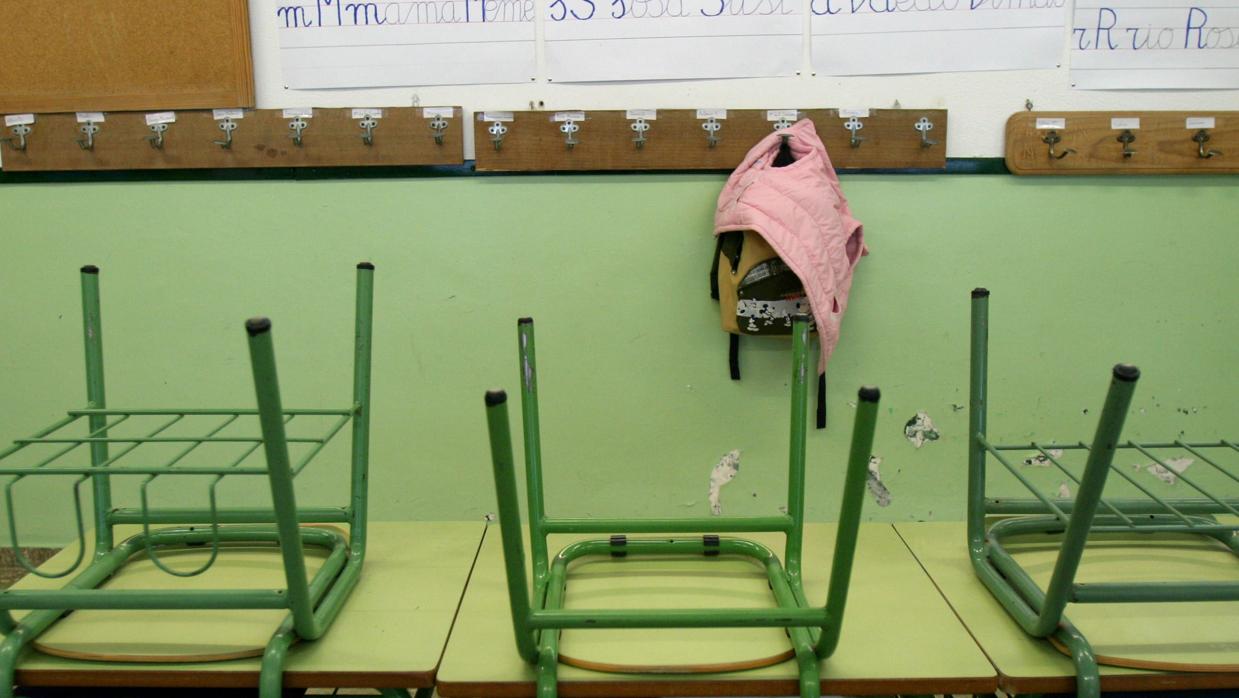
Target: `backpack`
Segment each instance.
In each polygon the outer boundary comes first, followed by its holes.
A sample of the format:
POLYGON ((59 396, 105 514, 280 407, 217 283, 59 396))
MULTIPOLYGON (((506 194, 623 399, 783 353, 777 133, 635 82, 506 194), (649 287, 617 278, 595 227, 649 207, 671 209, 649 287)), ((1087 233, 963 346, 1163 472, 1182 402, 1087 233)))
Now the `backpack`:
MULTIPOLYGON (((811 316, 809 303, 800 280, 757 232, 749 230, 724 232, 718 235, 710 276, 711 297, 720 301, 721 326, 729 335, 729 358, 730 378, 740 380, 739 357, 739 340, 741 335, 791 336, 793 316, 803 313, 811 316)), ((818 380, 816 426, 820 429, 826 426, 825 375, 820 373, 818 380)))

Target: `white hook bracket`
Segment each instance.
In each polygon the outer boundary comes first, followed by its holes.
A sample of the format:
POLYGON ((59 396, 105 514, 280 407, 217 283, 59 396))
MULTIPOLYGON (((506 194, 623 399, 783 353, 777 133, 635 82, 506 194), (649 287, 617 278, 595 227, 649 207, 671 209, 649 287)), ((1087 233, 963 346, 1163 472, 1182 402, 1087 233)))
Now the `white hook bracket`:
POLYGON ((850 132, 849 146, 852 148, 859 148, 864 138, 858 135, 859 131, 865 127, 863 123, 856 115, 848 118, 842 126, 850 132))
POLYGON ((429 126, 432 131, 434 142, 438 145, 443 145, 444 142, 445 132, 449 125, 448 120, 441 116, 437 116, 429 121, 429 126))
POLYGON ((721 140, 718 134, 721 130, 722 126, 721 122, 715 117, 709 117, 702 123, 702 127, 706 132, 707 143, 709 148, 714 148, 721 140))
POLYGON ((231 149, 233 140, 233 132, 237 129, 238 125, 232 118, 224 118, 217 123, 217 127, 223 132, 225 136, 224 140, 216 140, 212 142, 224 149, 231 149))
POLYGON ((363 143, 368 146, 372 146, 374 142, 374 130, 378 124, 378 120, 371 116, 367 116, 359 120, 358 126, 365 132, 361 136, 363 143))
POLYGON ((636 134, 632 140, 636 149, 641 151, 647 141, 646 134, 651 130, 651 124, 644 118, 639 117, 632 120, 630 124, 630 129, 636 134))
POLYGON ((935 126, 927 117, 923 116, 914 124, 914 128, 920 133, 920 146, 923 148, 928 148, 939 144, 939 141, 928 139, 928 134, 935 126))
POLYGON ((165 135, 169 129, 169 123, 164 122, 148 124, 149 130, 154 134, 145 138, 153 148, 161 150, 163 148, 165 140, 165 135))
POLYGON ((501 150, 503 141, 509 129, 503 122, 495 121, 490 124, 487 130, 491 137, 491 140, 494 150, 498 151, 501 150))
POLYGON ((293 141, 294 145, 301 148, 303 144, 303 131, 308 128, 309 124, 303 116, 298 116, 288 122, 288 128, 291 132, 289 136, 293 141))
POLYGON ((97 123, 92 120, 88 120, 78 126, 78 131, 83 134, 84 138, 78 139, 75 141, 82 150, 92 151, 94 147, 94 137, 101 131, 101 127, 97 123))
POLYGON ((18 124, 10 127, 10 131, 13 133, 15 138, 7 137, 0 140, 9 143, 14 150, 21 151, 25 151, 28 145, 27 138, 32 132, 32 126, 28 124, 18 124))
POLYGON ((566 119, 560 124, 559 129, 565 136, 564 142, 566 149, 571 150, 580 142, 575 136, 580 130, 580 125, 571 119, 566 119))

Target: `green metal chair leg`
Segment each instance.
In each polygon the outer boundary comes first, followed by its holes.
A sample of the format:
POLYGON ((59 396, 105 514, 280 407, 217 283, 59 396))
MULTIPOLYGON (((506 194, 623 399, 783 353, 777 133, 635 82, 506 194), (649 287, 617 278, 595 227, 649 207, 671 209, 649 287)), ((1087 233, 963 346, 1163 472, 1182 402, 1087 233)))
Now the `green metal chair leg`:
POLYGON ((1076 673, 1077 698, 1099 698, 1101 693, 1098 663, 1091 647, 1086 638, 1070 624, 1064 622, 1055 633, 1055 637, 1069 649, 1076 673))
POLYGON ((800 698, 821 698, 821 685, 819 665, 819 658, 815 650, 811 632, 806 628, 790 628, 788 633, 794 647, 799 673, 799 684, 800 698))
POLYGON ((287 652, 297 637, 294 627, 293 619, 290 615, 280 626, 270 639, 263 654, 260 671, 259 686, 259 698, 280 698, 283 690, 283 675, 287 652))

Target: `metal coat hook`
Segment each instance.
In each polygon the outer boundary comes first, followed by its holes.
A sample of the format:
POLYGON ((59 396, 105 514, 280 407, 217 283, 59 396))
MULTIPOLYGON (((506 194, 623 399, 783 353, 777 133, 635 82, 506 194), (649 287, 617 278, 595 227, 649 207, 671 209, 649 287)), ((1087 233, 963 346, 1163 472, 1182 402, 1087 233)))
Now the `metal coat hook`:
POLYGON ((1131 129, 1124 129, 1121 134, 1117 137, 1117 141, 1123 144, 1122 154, 1125 159, 1130 158, 1137 152, 1131 148, 1131 144, 1137 139, 1131 129))
POLYGON ((864 138, 859 136, 858 133, 864 127, 863 123, 858 117, 852 116, 843 124, 844 128, 850 132, 850 137, 849 144, 851 148, 859 148, 864 138))
POLYGON ((169 128, 169 123, 155 123, 148 126, 154 135, 145 137, 154 149, 162 149, 164 145, 164 136, 169 128))
POLYGON ((212 142, 224 149, 231 149, 233 140, 233 132, 237 129, 238 125, 232 118, 226 118, 219 121, 217 125, 220 130, 224 132, 225 136, 224 140, 215 140, 212 142))
POLYGON ((9 143, 14 150, 21 151, 25 151, 28 145, 26 137, 32 132, 32 127, 28 124, 19 124, 11 127, 11 131, 16 137, 16 144, 14 144, 14 138, 7 137, 0 140, 9 143))
POLYGON ((82 150, 92 151, 94 147, 94 137, 101 131, 101 127, 93 121, 87 121, 79 125, 78 129, 85 137, 75 141, 82 150))
POLYGON ((487 130, 491 137, 491 141, 495 150, 500 151, 505 136, 509 131, 508 127, 501 122, 496 121, 491 123, 487 130))
POLYGON ((711 117, 705 120, 701 127, 706 131, 708 147, 713 149, 721 140, 718 135, 722 127, 721 122, 716 118, 711 117))
POLYGON ((913 126, 920 134, 920 144, 922 148, 928 148, 939 144, 939 141, 928 139, 928 132, 934 128, 933 123, 926 117, 922 116, 913 126))
POLYGON ((1067 148, 1064 150, 1056 153, 1055 146, 1063 140, 1056 130, 1050 130, 1041 140, 1048 145, 1048 153, 1051 158, 1057 160, 1061 160, 1069 155, 1077 152, 1074 148, 1067 148))
POLYGON ((579 132, 580 126, 574 120, 568 119, 561 123, 559 129, 565 136, 564 142, 567 149, 572 150, 579 142, 574 135, 579 132))
POLYGON ((437 145, 443 145, 444 141, 444 135, 449 123, 443 116, 436 116, 429 122, 429 126, 432 130, 434 141, 437 145))
POLYGON ((1193 135, 1192 140, 1198 144, 1198 157, 1202 159, 1208 159, 1213 157, 1223 155, 1221 151, 1210 149, 1206 151, 1205 143, 1209 141, 1210 137, 1206 129, 1200 129, 1193 135))
POLYGON ((308 128, 309 124, 304 117, 299 116, 288 122, 288 128, 292 133, 288 134, 292 139, 295 146, 300 147, 303 145, 303 131, 308 128))
POLYGON ((371 116, 363 117, 359 122, 359 127, 366 132, 360 135, 364 144, 368 146, 372 146, 374 141, 374 130, 378 124, 378 120, 371 116))
POLYGON ((650 130, 651 126, 647 120, 643 118, 636 118, 631 122, 630 127, 636 134, 632 140, 636 149, 642 150, 647 140, 645 134, 650 130))
POLYGON ((782 130, 788 128, 792 125, 792 121, 788 119, 780 119, 775 121, 773 125, 773 130, 777 131, 782 130))

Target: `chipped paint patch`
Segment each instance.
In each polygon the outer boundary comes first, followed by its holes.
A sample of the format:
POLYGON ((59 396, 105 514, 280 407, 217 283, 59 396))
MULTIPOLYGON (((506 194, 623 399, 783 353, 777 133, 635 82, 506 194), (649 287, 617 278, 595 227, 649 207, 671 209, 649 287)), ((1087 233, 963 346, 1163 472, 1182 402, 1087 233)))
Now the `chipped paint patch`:
POLYGON ((1158 478, 1167 484, 1172 485, 1176 484, 1178 479, 1178 474, 1183 473, 1190 465, 1194 463, 1194 459, 1190 458, 1171 458, 1164 461, 1169 467, 1169 469, 1157 463, 1147 463, 1137 464, 1133 467, 1138 470, 1142 469, 1158 478))
POLYGON ((941 436, 928 414, 923 411, 918 411, 915 416, 906 423, 904 429, 904 435, 915 448, 921 448, 926 442, 938 440, 941 436))
POLYGON ((708 500, 710 505, 712 515, 717 516, 723 514, 721 499, 721 488, 729 483, 737 476, 740 465, 740 457, 741 453, 737 448, 726 453, 722 458, 711 470, 709 480, 708 500))
POLYGON ((520 339, 521 349, 522 377, 524 381, 524 386, 526 390, 532 392, 536 390, 534 383, 534 370, 528 358, 527 349, 528 351, 528 340, 526 335, 521 334, 520 339))
POLYGON ((1057 497, 1060 499, 1071 499, 1072 493, 1070 488, 1066 482, 1060 482, 1057 492, 1057 497))
POLYGON ((1063 449, 1050 449, 1044 453, 1038 452, 1023 459, 1024 466, 1045 467, 1049 467, 1052 465, 1051 458, 1056 459, 1061 458, 1063 454, 1063 449))
POLYGON ((890 505, 891 501, 891 494, 888 488, 882 482, 879 468, 882 461, 881 457, 875 455, 871 455, 868 464, 867 487, 876 504, 880 507, 885 507, 890 505))

